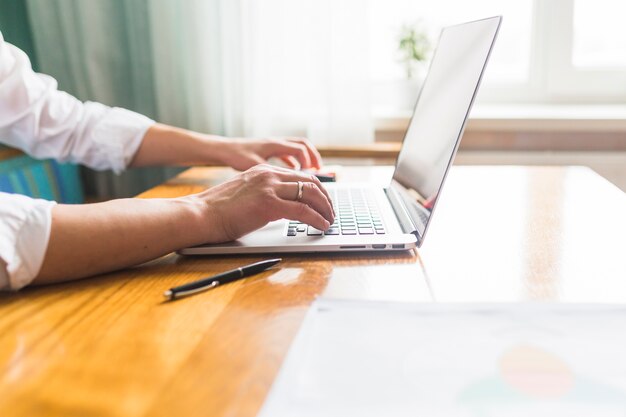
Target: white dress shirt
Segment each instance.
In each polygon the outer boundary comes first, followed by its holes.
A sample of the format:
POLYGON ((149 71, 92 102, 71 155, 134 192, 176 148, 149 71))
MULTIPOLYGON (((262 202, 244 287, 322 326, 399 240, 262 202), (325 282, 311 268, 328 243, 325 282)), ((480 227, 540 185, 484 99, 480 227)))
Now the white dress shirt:
MULTIPOLYGON (((53 158, 57 160, 80 163, 99 170, 111 169, 118 173, 127 167, 138 148, 146 131, 155 122, 145 116, 120 108, 111 108, 95 102, 82 102, 67 93, 57 90, 57 82, 52 77, 34 72, 27 56, 23 51, 5 41, 0 32, 0 142, 19 149, 36 158, 53 158)), ((0 192, 0 289, 18 289, 30 283, 40 270, 50 235, 53 202, 0 192)))

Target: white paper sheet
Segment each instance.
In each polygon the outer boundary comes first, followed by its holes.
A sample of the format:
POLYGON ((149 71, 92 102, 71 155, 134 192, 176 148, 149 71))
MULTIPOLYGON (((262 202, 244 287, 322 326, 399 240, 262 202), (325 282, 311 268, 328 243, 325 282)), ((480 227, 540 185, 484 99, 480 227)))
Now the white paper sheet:
POLYGON ((432 416, 622 416, 626 415, 626 306, 561 304, 502 304, 498 305, 414 304, 318 300, 311 308, 260 413, 261 417, 432 416))

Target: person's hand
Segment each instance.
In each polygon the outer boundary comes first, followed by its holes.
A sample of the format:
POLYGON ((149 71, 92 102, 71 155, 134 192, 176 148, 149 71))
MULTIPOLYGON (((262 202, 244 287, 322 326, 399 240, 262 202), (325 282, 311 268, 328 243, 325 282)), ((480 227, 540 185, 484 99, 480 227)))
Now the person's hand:
POLYGON ((316 149, 307 139, 303 138, 265 139, 241 139, 230 139, 225 146, 226 151, 223 157, 225 163, 234 168, 242 171, 250 168, 258 164, 264 164, 271 158, 277 158, 283 161, 288 167, 296 169, 320 169, 322 165, 322 159, 319 153, 316 149))
POLYGON ((241 171, 248 169, 258 164, 267 163, 270 158, 277 158, 283 161, 288 167, 296 169, 321 169, 322 159, 319 153, 311 143, 304 138, 263 139, 241 138, 233 138, 204 134, 157 123, 150 127, 145 134, 143 139, 129 166, 136 167, 160 165, 178 166, 183 165, 226 165, 241 171))
POLYGON ((206 205, 207 243, 214 243, 232 241, 273 221, 284 218, 303 222, 321 230, 327 230, 334 221, 334 212, 327 192, 315 176, 283 168, 264 165, 257 165, 245 172, 239 174, 230 180, 191 197, 199 200, 206 205), (298 182, 302 182, 303 190, 301 200, 297 200, 299 188, 298 182))

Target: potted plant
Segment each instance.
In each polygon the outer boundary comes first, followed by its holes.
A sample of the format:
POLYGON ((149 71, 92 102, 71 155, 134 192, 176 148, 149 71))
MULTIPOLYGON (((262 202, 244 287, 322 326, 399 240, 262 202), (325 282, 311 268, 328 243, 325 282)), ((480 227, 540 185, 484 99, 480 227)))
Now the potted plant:
POLYGON ((427 34, 420 23, 414 24, 404 24, 401 28, 398 34, 398 52, 399 56, 398 60, 403 67, 405 78, 399 86, 400 90, 398 93, 400 108, 407 109, 413 108, 418 94, 426 74, 426 64, 428 60, 431 49, 431 43, 427 34))

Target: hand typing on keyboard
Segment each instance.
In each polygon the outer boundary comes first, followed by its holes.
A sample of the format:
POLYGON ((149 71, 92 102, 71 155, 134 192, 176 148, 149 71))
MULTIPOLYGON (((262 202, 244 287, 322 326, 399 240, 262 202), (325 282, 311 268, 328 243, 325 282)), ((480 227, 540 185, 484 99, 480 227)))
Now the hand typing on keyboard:
POLYGON ((287 236, 292 236, 305 235, 309 236, 336 235, 363 235, 386 234, 385 228, 374 197, 368 190, 358 189, 340 189, 331 191, 332 202, 334 211, 338 214, 329 228, 321 230, 312 226, 307 227, 299 221, 290 221, 287 230, 287 236))
POLYGON ((207 235, 205 239, 209 244, 234 240, 275 220, 286 218, 298 222, 302 225, 299 229, 303 231, 306 224, 313 233, 324 234, 335 221, 335 213, 329 194, 315 176, 283 168, 265 165, 258 165, 224 183, 191 197, 204 204, 207 235))

